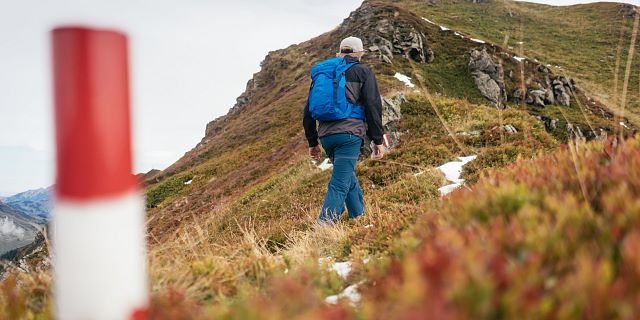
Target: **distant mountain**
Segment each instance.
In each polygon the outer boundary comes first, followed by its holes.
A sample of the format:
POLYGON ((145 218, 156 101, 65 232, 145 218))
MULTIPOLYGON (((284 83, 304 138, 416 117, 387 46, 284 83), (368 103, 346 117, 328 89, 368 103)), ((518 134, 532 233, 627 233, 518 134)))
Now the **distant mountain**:
POLYGON ((25 214, 34 219, 40 224, 43 224, 48 222, 50 210, 50 201, 53 187, 49 187, 47 188, 43 188, 22 192, 2 200, 3 203, 12 208, 20 212, 25 214))

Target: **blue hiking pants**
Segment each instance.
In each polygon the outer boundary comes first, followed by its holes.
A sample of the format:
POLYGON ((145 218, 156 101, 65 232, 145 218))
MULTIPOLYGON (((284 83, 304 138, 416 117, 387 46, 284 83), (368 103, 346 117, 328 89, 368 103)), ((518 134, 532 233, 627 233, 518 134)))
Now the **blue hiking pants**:
POLYGON ((333 163, 333 172, 329 182, 328 189, 322 208, 319 219, 320 222, 337 222, 344 209, 345 203, 349 214, 349 218, 356 218, 364 213, 364 205, 362 191, 355 174, 355 170, 361 147, 363 141, 360 137, 350 134, 334 134, 320 138, 320 141, 326 153, 333 163))

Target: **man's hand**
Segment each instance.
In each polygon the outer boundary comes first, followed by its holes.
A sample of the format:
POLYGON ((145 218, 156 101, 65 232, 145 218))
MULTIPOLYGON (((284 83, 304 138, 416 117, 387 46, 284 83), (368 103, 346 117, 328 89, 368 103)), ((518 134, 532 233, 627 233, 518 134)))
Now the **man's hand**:
POLYGON ((371 157, 374 160, 379 160, 383 158, 385 152, 385 148, 384 145, 375 145, 372 151, 373 151, 371 157))
POLYGON ((314 146, 316 147, 310 147, 309 150, 309 154, 314 160, 319 161, 321 156, 321 150, 319 145, 314 146))

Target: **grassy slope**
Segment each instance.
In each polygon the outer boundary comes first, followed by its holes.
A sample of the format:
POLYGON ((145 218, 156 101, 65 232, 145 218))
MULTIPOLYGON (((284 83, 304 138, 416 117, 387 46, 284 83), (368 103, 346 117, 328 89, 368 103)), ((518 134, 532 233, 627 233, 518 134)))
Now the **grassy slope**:
MULTIPOLYGON (((491 172, 469 190, 461 189, 443 199, 437 199, 435 188, 441 183, 438 176, 427 173, 415 178, 410 172, 388 176, 382 181, 386 186, 365 190, 370 210, 364 219, 330 228, 315 228, 289 233, 281 248, 271 245, 258 235, 259 229, 247 225, 235 242, 224 245, 216 244, 211 221, 186 226, 175 241, 157 247, 152 253, 152 282, 156 291, 151 311, 152 319, 227 318, 248 319, 394 318, 410 319, 419 315, 437 319, 486 319, 541 318, 570 319, 590 317, 600 319, 635 318, 640 312, 637 303, 640 293, 639 249, 640 197, 640 137, 618 146, 602 142, 574 145, 533 160, 518 160, 514 164, 491 172), (324 304, 323 298, 358 282, 364 298, 357 309, 345 301, 336 306, 324 304), (353 261, 353 271, 345 280, 317 259, 328 256, 353 261)), ((301 164, 237 200, 249 212, 296 211, 300 194, 319 188, 326 176, 307 165, 301 164)), ((45 316, 51 311, 46 289, 50 284, 48 277, 23 275, 18 278, 23 284, 17 287, 13 276, 3 282, 0 315, 12 319, 36 311, 45 316)), ((361 173, 368 183, 376 164, 367 162, 361 173)), ((465 105, 454 105, 454 109, 466 112, 465 105)), ((310 223, 314 216, 301 217, 310 223)))
MULTIPOLYGON (((623 31, 623 38, 620 67, 618 71, 618 90, 617 97, 620 98, 623 85, 625 65, 631 38, 633 19, 622 14, 622 5, 613 3, 600 3, 559 7, 507 0, 498 0, 485 4, 475 4, 465 0, 439 0, 436 5, 425 5, 423 1, 402 0, 396 3, 415 13, 445 26, 500 45, 511 48, 516 52, 520 52, 519 42, 523 41, 522 52, 525 56, 562 68, 553 68, 556 73, 570 76, 576 79, 581 87, 610 106, 615 106, 614 73, 620 36, 623 31), (512 12, 514 17, 507 16, 507 12, 512 12)), ((628 109, 636 116, 632 119, 636 125, 640 114, 640 55, 635 56, 633 62, 628 94, 628 109)), ((636 54, 640 46, 636 42, 636 54)))
MULTIPOLYGON (((287 314, 303 317, 310 314, 333 312, 322 303, 322 297, 339 292, 348 284, 386 274, 390 259, 408 255, 424 241, 409 227, 425 219, 425 213, 442 210, 436 189, 446 181, 432 168, 458 156, 472 153, 480 155, 476 162, 466 168, 465 175, 475 180, 482 169, 511 163, 517 159, 531 159, 555 148, 560 137, 549 134, 528 110, 513 109, 501 111, 488 107, 470 79, 467 68, 468 50, 478 45, 443 32, 405 11, 398 18, 416 22, 432 43, 437 58, 433 64, 412 66, 397 56, 393 68, 370 60, 385 95, 405 88, 403 84, 392 77, 396 71, 415 77, 421 74, 430 92, 440 94, 432 106, 421 92, 406 91, 410 101, 402 105, 402 144, 382 161, 365 161, 358 168, 369 212, 363 219, 333 228, 316 228, 313 224, 330 173, 317 170, 305 156, 306 147, 298 123, 308 86, 307 73, 311 63, 330 56, 338 41, 350 31, 339 28, 304 43, 270 53, 263 66, 263 71, 255 76, 257 91, 247 107, 220 120, 215 126, 219 132, 204 139, 207 143, 191 151, 185 159, 165 173, 162 182, 148 188, 151 241, 150 257, 155 316, 172 311, 179 315, 259 316, 253 312, 283 316, 287 314), (356 267, 351 277, 345 281, 316 262, 321 257, 352 260, 356 267), (514 125, 520 132, 511 136, 495 128, 502 123, 514 125), (445 123, 454 132, 460 145, 453 141, 436 115, 436 109, 443 115, 445 123), (382 260, 366 268, 360 261, 366 256, 382 260), (263 293, 275 302, 269 306, 263 299, 263 293), (288 303, 295 295, 297 306, 288 303)), ((50 281, 46 274, 20 281, 31 281, 24 291, 16 293, 10 285, 3 290, 28 304, 29 308, 46 314, 50 312, 46 290, 50 281)), ((561 109, 567 113, 581 114, 577 106, 561 109)), ((446 225, 457 218, 453 213, 438 224, 446 225)), ((342 305, 338 310, 343 315, 353 313, 342 305)), ((363 313, 373 308, 367 303, 363 313)), ((383 5, 384 10, 399 11, 383 5)), ((542 112, 555 112, 550 107, 542 112)))

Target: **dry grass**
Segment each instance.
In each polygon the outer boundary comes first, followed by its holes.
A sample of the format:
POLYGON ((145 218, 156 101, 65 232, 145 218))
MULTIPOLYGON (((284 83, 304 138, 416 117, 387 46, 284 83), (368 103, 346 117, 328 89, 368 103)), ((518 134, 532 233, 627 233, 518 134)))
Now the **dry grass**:
MULTIPOLYGON (((392 76, 397 71, 421 80, 423 93, 406 92, 410 101, 402 105, 401 144, 382 161, 362 161, 357 170, 365 195, 366 215, 354 221, 344 221, 332 228, 315 224, 330 172, 320 172, 305 156, 306 147, 298 122, 308 87, 308 69, 312 63, 328 56, 345 30, 339 28, 307 42, 270 53, 261 72, 254 77, 256 88, 250 104, 211 124, 203 142, 163 174, 161 182, 149 187, 149 258, 153 300, 150 316, 159 319, 219 318, 260 319, 377 317, 403 315, 411 319, 411 308, 424 304, 425 297, 435 313, 446 302, 474 316, 497 310, 492 303, 473 304, 474 297, 512 299, 483 291, 496 285, 486 275, 492 264, 483 257, 485 240, 490 239, 496 254, 511 254, 510 248, 498 247, 492 233, 494 224, 486 224, 484 213, 499 214, 513 205, 531 200, 530 208, 522 212, 522 224, 533 227, 526 234, 535 238, 535 223, 540 204, 525 196, 529 183, 536 186, 539 198, 549 198, 560 211, 556 196, 547 194, 538 181, 548 182, 552 187, 571 186, 571 200, 577 209, 592 201, 598 180, 588 170, 601 167, 585 160, 585 152, 600 146, 571 148, 571 163, 565 152, 558 155, 572 180, 566 181, 564 176, 528 181, 520 174, 508 174, 519 185, 492 193, 490 180, 502 174, 490 169, 509 167, 508 172, 520 171, 545 176, 529 167, 535 165, 552 166, 548 154, 567 141, 566 122, 588 127, 611 127, 611 121, 588 112, 580 95, 577 104, 564 108, 554 106, 539 110, 528 108, 500 110, 486 106, 467 71, 468 51, 478 45, 451 35, 442 34, 436 27, 423 24, 417 27, 428 35, 438 58, 433 64, 413 66, 398 57, 393 66, 372 62, 383 92, 388 94, 406 88, 392 76), (447 200, 440 200, 437 188, 446 183, 434 167, 472 152, 479 158, 465 167, 464 177, 471 181, 481 180, 481 188, 457 193, 447 200), (345 303, 330 307, 322 301, 326 296, 341 292, 347 285, 359 283, 372 288, 371 278, 385 285, 378 289, 373 288, 358 312, 345 303), (452 286, 429 287, 422 277, 444 272, 432 265, 431 257, 453 260, 452 286), (327 269, 327 261, 351 261, 354 269, 346 280, 327 269), (566 123, 550 134, 536 117, 562 118, 566 123), (500 128, 507 123, 519 130, 509 135, 500 128), (449 251, 447 247, 469 251, 468 255, 449 251), (452 302, 444 292, 459 293, 452 302), (480 260, 478 269, 464 267, 480 260), (474 279, 485 281, 475 285, 474 279)), ((4 281, 1 315, 31 318, 30 313, 45 319, 51 312, 49 296, 50 280, 46 274, 34 274, 4 281)), ((490 41, 494 35, 490 21, 481 20, 475 27, 490 41)), ((456 2, 461 15, 478 13, 462 2, 456 2)), ((515 281, 511 285, 519 296, 530 287, 515 281)), ((520 15, 535 17, 536 6, 525 6, 520 15)), ((536 79, 531 65, 523 66, 527 81, 536 79)), ((465 19, 451 15, 451 26, 465 26, 465 19)), ((578 288, 579 281, 567 276, 569 293, 578 288)), ((561 264, 563 251, 545 247, 557 255, 552 257, 561 264)), ((520 66, 504 60, 505 70, 515 70, 520 66)), ((511 231, 500 221, 497 228, 503 235, 511 231)), ((566 213, 567 220, 577 221, 583 211, 576 215, 566 213)), ((533 268, 515 276, 535 276, 533 268)), ((517 81, 507 82, 511 90, 523 84, 517 81)), ((500 48, 490 47, 491 53, 500 57, 500 48)), ((559 51, 555 49, 547 55, 556 60, 559 51)), ((519 39, 511 33, 506 44, 519 39)), ((397 9, 385 4, 384 12, 397 9)), ((636 168, 627 163, 618 168, 636 168)), ((543 223, 545 233, 553 228, 543 223)), ((416 13, 428 12, 422 6, 416 13)), ((407 20, 421 20, 408 15, 407 20)), ((587 212, 585 218, 595 218, 587 212)))

